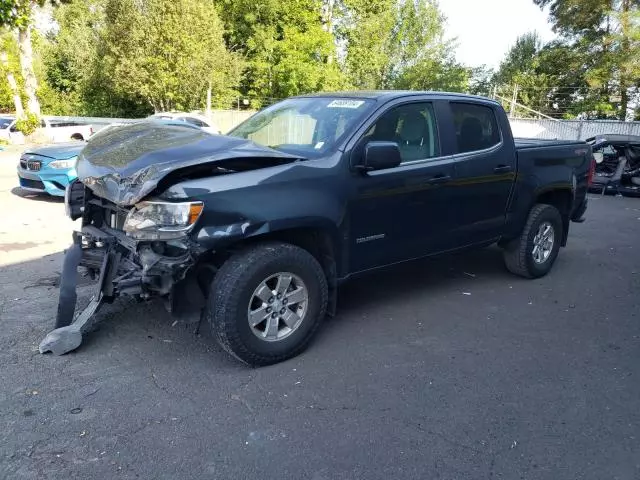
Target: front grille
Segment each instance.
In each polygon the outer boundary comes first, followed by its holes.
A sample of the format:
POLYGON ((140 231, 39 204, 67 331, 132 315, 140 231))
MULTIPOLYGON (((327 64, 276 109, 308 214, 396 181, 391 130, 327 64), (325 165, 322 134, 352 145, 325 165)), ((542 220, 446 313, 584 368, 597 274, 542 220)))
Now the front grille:
POLYGON ((20 167, 23 169, 33 171, 37 171, 41 170, 42 164, 42 162, 37 160, 30 159, 29 157, 21 157, 20 160, 20 167))
POLYGON ((22 187, 38 189, 39 190, 45 190, 45 186, 44 186, 43 182, 36 180, 21 178, 20 179, 20 184, 22 187))
POLYGON ((41 162, 39 161, 34 161, 30 160, 28 161, 27 162, 27 170, 34 171, 39 171, 41 168, 41 162))

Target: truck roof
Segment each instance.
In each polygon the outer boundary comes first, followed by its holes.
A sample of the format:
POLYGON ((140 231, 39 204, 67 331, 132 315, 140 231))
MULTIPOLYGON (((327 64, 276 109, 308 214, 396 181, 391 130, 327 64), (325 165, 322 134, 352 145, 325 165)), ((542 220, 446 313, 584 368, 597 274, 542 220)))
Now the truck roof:
POLYGON ((455 97, 462 99, 472 99, 487 102, 497 103, 496 101, 486 97, 452 92, 420 91, 403 90, 367 90, 363 91, 351 91, 323 92, 300 95, 297 98, 312 97, 355 98, 361 98, 386 101, 404 97, 417 96, 427 96, 436 99, 448 99, 455 97))

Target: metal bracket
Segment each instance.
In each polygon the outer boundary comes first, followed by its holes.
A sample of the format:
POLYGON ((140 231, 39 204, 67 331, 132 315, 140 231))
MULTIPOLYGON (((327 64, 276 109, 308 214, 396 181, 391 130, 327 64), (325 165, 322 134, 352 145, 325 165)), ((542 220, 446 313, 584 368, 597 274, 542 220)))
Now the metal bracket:
POLYGON ((102 304, 104 299, 104 292, 108 283, 113 276, 113 270, 117 268, 118 255, 112 252, 111 246, 108 246, 104 256, 97 287, 97 292, 92 298, 87 306, 74 320, 70 325, 57 328, 50 332, 41 342, 39 346, 40 353, 51 352, 56 355, 62 355, 78 348, 82 342, 82 336, 90 330, 94 323, 94 314, 98 311, 102 304))

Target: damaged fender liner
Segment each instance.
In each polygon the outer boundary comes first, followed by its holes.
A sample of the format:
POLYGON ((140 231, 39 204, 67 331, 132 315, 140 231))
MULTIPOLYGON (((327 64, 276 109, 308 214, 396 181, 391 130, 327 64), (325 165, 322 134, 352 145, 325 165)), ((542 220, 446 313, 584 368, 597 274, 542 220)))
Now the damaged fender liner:
MULTIPOLYGON (((149 243, 132 241, 124 233, 108 228, 99 229, 94 226, 88 225, 83 227, 81 232, 74 232, 72 245, 66 252, 63 265, 55 330, 49 333, 41 343, 39 349, 41 353, 50 352, 60 355, 76 349, 82 343, 82 335, 90 330, 94 323, 94 315, 104 302, 110 302, 120 295, 129 295, 148 298, 154 295, 168 295, 185 280, 190 269, 195 263, 194 256, 189 248, 184 248, 184 253, 173 256, 168 256, 157 254, 149 243), (74 318, 77 298, 76 289, 78 281, 78 266, 86 267, 91 274, 99 270, 99 279, 96 286, 96 290, 87 307, 74 318)), ((188 300, 191 307, 202 308, 204 301, 203 296, 190 294, 188 300)))

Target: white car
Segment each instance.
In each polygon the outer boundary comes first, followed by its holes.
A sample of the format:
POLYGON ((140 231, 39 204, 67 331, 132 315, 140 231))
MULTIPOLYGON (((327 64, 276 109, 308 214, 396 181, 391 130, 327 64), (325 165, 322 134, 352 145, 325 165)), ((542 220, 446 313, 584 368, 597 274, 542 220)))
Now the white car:
MULTIPOLYGON (((91 125, 84 125, 70 121, 41 119, 41 124, 40 128, 44 131, 44 135, 53 143, 69 142, 71 140, 85 141, 93 134, 93 129, 91 125)), ((14 144, 24 144, 24 134, 16 129, 16 118, 11 116, 0 116, 0 137, 14 144)))
POLYGON ((150 119, 156 119, 182 121, 200 128, 205 131, 212 134, 220 134, 221 132, 219 128, 210 120, 206 117, 197 113, 173 112, 160 112, 162 113, 157 113, 148 117, 150 119))

